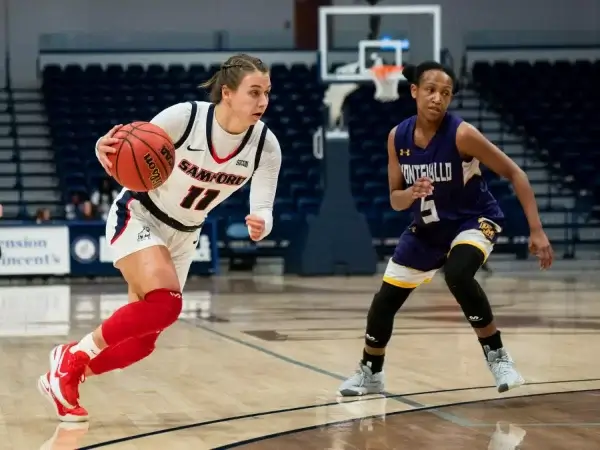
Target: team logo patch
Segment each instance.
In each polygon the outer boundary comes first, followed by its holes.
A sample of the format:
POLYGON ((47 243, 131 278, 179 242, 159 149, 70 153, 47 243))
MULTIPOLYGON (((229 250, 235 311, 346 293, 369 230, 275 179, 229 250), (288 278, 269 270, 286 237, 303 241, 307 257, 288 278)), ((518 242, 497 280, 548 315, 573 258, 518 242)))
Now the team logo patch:
POLYGON ((479 229, 482 233, 490 242, 494 242, 495 239, 497 234, 497 230, 495 225, 489 222, 484 219, 480 218, 479 221, 479 229))
POLYGON ((151 239, 150 238, 150 230, 148 226, 143 226, 142 230, 138 233, 137 240, 139 242, 140 242, 151 239))

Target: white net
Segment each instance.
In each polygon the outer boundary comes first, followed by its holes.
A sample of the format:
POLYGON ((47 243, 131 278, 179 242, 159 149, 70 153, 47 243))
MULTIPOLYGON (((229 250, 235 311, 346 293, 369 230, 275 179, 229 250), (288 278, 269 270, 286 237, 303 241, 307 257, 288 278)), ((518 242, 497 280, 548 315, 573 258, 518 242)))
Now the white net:
MULTIPOLYGON (((370 68, 361 70, 361 63, 351 63, 338 67, 335 71, 336 75, 342 76, 362 73, 366 74, 364 80, 371 79, 375 85, 376 90, 374 96, 376 100, 383 102, 390 102, 399 98, 398 89, 398 82, 405 79, 402 74, 402 66, 391 64, 385 64, 383 60, 378 53, 373 53, 369 56, 373 64, 370 68)), ((328 129, 344 128, 343 106, 346 97, 357 89, 360 84, 355 82, 342 82, 340 83, 331 83, 325 93, 323 102, 328 108, 328 129)))
POLYGON ((370 68, 371 76, 376 88, 374 98, 381 102, 389 102, 397 100, 399 98, 398 89, 398 84, 400 80, 405 78, 402 75, 402 67, 393 65, 376 65, 370 68))

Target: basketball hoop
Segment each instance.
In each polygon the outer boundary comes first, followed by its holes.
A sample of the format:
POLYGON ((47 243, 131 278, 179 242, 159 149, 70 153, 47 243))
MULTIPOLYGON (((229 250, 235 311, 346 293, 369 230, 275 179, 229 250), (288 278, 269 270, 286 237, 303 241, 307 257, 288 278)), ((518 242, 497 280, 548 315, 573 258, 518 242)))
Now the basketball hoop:
POLYGON ((370 68, 370 72, 376 88, 375 97, 378 100, 382 102, 390 102, 398 99, 399 97, 397 86, 400 79, 403 79, 402 73, 403 67, 396 65, 387 65, 383 64, 381 65, 377 65, 370 68))

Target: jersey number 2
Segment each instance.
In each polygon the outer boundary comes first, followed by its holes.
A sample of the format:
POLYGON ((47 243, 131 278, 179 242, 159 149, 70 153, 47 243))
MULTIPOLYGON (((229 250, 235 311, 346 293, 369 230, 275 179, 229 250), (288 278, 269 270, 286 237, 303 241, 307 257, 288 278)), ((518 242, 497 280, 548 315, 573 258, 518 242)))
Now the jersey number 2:
POLYGON ((183 199, 180 204, 181 207, 185 209, 192 209, 194 206, 194 210, 201 211, 206 209, 218 196, 220 192, 218 190, 208 189, 203 188, 195 186, 191 186, 188 191, 187 195, 183 199))
POLYGON ((420 206, 421 217, 424 224, 428 224, 431 223, 440 221, 438 214, 435 204, 434 200, 425 200, 425 198, 421 198, 421 208, 420 206))

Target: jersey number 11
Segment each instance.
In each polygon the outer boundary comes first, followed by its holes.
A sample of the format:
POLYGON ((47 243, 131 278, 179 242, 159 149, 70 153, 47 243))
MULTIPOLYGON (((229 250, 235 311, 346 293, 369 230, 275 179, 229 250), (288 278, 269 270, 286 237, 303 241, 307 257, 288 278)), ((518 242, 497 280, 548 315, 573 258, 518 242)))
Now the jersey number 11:
POLYGON ((183 199, 180 204, 181 207, 185 209, 193 209, 198 211, 202 211, 206 209, 219 195, 220 191, 211 189, 207 189, 196 186, 191 186, 188 191, 187 195, 183 199))

